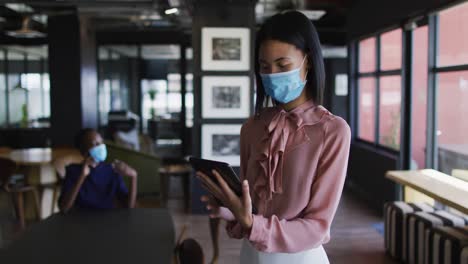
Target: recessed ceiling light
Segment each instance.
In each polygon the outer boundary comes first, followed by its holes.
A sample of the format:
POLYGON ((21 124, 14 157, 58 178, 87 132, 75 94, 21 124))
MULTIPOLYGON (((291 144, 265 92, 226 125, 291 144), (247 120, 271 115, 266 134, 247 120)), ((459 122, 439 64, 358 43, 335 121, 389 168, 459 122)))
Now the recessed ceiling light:
POLYGON ((173 8, 165 10, 165 13, 166 15, 178 13, 178 8, 173 8))
POLYGON ((297 10, 300 12, 305 15, 305 16, 311 20, 318 20, 327 13, 323 10, 297 10))

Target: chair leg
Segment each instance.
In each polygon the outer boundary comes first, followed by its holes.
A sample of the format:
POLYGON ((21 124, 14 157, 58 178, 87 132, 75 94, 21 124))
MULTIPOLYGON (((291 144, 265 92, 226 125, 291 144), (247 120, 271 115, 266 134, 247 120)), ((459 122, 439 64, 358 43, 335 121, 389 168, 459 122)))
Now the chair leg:
POLYGON ((167 207, 168 194, 169 182, 169 176, 165 173, 160 173, 161 187, 161 197, 162 203, 164 207, 167 207))
POLYGON ((16 195, 16 201, 17 215, 21 229, 24 229, 26 225, 25 223, 24 206, 24 196, 22 192, 15 193, 16 195))
POLYGON ((13 206, 14 212, 14 216, 17 220, 19 218, 18 207, 17 198, 17 194, 15 193, 10 193, 11 195, 11 201, 13 206))
POLYGON ((32 190, 33 194, 34 204, 36 213, 37 221, 40 221, 41 219, 41 208, 40 197, 37 190, 35 189, 32 190))
POLYGON ((186 214, 189 210, 190 206, 190 174, 184 174, 182 178, 183 178, 183 186, 184 204, 186 214))
POLYGON ((55 206, 58 205, 58 198, 59 186, 55 186, 53 189, 52 206, 51 210, 51 214, 54 214, 55 210, 55 206))
POLYGON ((219 231, 220 219, 218 218, 211 218, 209 219, 210 229, 210 233, 212 241, 213 251, 213 255, 211 263, 214 264, 216 264, 218 260, 219 254, 219 231))

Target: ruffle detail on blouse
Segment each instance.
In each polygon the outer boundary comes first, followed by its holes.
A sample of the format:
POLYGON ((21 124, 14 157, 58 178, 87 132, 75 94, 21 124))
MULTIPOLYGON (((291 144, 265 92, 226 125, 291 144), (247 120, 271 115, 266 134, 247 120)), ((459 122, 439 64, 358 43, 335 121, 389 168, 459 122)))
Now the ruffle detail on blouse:
POLYGON ((310 100, 292 110, 287 112, 279 107, 269 109, 260 117, 264 122, 267 131, 259 141, 259 148, 255 159, 262 169, 262 173, 256 177, 253 188, 257 196, 263 201, 267 201, 272 199, 273 194, 282 193, 283 169, 283 155, 287 146, 289 137, 304 126, 309 125, 313 125, 319 123, 325 115, 330 114, 327 110, 321 106, 315 106, 311 100, 310 100))

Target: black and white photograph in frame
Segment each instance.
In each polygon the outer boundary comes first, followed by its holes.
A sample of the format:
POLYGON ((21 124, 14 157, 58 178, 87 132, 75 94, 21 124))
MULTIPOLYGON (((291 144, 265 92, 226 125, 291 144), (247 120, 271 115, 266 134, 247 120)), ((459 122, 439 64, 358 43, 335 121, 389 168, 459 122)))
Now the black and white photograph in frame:
POLYGON ((246 71, 250 70, 250 29, 246 28, 202 28, 202 70, 207 71, 246 71))
POLYGON ((207 159, 220 161, 228 163, 233 166, 240 166, 240 135, 241 125, 230 125, 226 124, 222 125, 205 124, 206 125, 202 125, 202 158, 207 159))
POLYGON ((247 76, 204 76, 202 79, 202 118, 248 118, 250 114, 250 78, 247 76))

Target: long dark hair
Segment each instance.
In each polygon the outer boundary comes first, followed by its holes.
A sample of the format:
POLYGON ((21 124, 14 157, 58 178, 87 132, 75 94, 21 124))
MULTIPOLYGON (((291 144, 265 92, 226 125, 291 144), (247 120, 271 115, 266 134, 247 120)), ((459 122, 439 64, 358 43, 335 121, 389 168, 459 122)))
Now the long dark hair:
POLYGON ((307 17, 298 11, 289 11, 277 14, 267 19, 260 29, 257 34, 255 48, 255 72, 257 89, 256 94, 256 100, 255 111, 258 116, 270 98, 266 94, 260 76, 259 50, 262 43, 267 40, 276 40, 293 45, 307 55, 308 69, 306 88, 314 101, 315 104, 322 104, 323 96, 323 92, 325 84, 325 71, 320 41, 315 27, 307 17))

